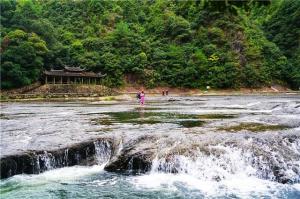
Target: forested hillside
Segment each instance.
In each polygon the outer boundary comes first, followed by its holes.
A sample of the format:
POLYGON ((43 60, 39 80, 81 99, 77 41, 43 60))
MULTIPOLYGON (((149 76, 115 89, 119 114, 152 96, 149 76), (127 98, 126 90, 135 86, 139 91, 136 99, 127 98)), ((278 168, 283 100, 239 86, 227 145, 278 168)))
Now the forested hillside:
POLYGON ((0 0, 1 4, 1 84, 2 88, 13 88, 30 84, 40 79, 43 70, 52 68, 59 69, 65 66, 79 66, 92 71, 106 73, 105 84, 114 87, 124 84, 126 77, 148 87, 165 86, 200 88, 208 85, 214 88, 260 87, 279 83, 297 89, 300 85, 300 0, 238 1, 225 0, 221 1, 202 0, 198 1, 140 1, 136 0, 116 1, 84 0, 80 1, 62 0, 0 0))

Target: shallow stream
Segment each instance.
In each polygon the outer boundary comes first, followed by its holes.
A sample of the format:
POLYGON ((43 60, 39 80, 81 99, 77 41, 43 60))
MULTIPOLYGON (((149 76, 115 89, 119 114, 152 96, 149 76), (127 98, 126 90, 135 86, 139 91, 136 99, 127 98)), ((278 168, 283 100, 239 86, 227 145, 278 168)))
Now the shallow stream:
POLYGON ((146 98, 146 105, 142 107, 134 100, 118 102, 84 102, 80 101, 60 102, 1 103, 1 159, 30 152, 45 151, 38 158, 38 174, 19 174, 1 180, 0 198, 296 198, 300 198, 300 96, 292 95, 280 96, 220 96, 186 97, 156 97, 146 98), (92 163, 69 166, 66 158, 59 163, 50 156, 53 151, 63 149, 68 157, 68 147, 88 141, 94 143, 95 159, 92 163), (45 169, 41 169, 41 161, 45 169))

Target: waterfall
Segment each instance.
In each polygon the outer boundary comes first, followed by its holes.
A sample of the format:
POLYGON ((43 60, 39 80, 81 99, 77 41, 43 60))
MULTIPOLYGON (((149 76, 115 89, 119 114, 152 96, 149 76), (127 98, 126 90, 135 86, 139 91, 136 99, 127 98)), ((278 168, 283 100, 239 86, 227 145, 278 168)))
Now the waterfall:
POLYGON ((64 153, 64 165, 67 166, 68 166, 68 149, 66 149, 64 153))
POLYGON ((104 140, 98 140, 94 142, 95 148, 95 157, 98 165, 100 165, 104 164, 108 162, 111 156, 112 148, 111 144, 108 141, 104 140))
POLYGON ((250 154, 242 154, 241 150, 236 149, 228 147, 220 146, 209 146, 210 149, 218 149, 224 150, 223 154, 212 154, 208 155, 200 151, 197 152, 191 156, 177 155, 170 155, 166 157, 160 159, 156 158, 154 159, 151 172, 161 172, 172 173, 187 174, 198 178, 204 180, 215 180, 217 181, 228 178, 234 174, 245 173, 248 175, 254 175, 255 171, 253 168, 248 166, 246 159, 250 154))
POLYGON ((87 142, 74 145, 67 148, 49 151, 34 151, 30 153, 25 153, 21 155, 13 156, 9 156, 1 159, 1 178, 6 178, 18 174, 26 173, 27 174, 38 174, 50 170, 58 168, 73 166, 78 165, 85 165, 89 166, 97 164, 100 165, 107 163, 111 156, 112 150, 112 145, 109 141, 105 140, 99 140, 95 141, 87 142))
POLYGON ((233 178, 239 176, 245 176, 252 177, 285 183, 300 183, 300 139, 296 139, 294 140, 285 138, 276 142, 270 142, 266 140, 259 140, 249 139, 239 145, 235 144, 225 145, 227 144, 208 145, 204 149, 197 148, 188 155, 186 154, 179 154, 176 152, 157 155, 152 162, 152 165, 150 173, 166 173, 187 174, 202 180, 219 181, 233 178))
POLYGON ((43 171, 52 169, 56 167, 56 163, 55 158, 52 154, 47 152, 48 151, 44 151, 44 153, 43 154, 39 154, 37 157, 37 158, 39 161, 39 171, 43 171))

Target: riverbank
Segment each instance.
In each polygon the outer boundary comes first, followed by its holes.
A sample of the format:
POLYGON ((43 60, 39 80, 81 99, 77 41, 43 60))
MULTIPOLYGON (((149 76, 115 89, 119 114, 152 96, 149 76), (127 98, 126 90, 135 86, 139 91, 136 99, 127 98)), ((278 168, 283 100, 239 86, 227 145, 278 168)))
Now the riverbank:
POLYGON ((21 101, 44 100, 48 100, 52 101, 63 100, 76 100, 81 99, 94 100, 98 100, 110 98, 107 96, 114 96, 118 94, 112 89, 101 85, 91 85, 69 84, 43 84, 45 85, 38 84, 34 84, 29 86, 17 89, 2 91, 1 94, 1 101, 21 101))
MULTIPOLYGON (((126 101, 135 100, 135 91, 130 93, 121 93, 114 95, 110 95, 104 96, 97 94, 75 93, 63 93, 41 94, 21 94, 1 95, 0 102, 18 102, 41 101, 53 101, 51 102, 58 101, 101 101, 105 102, 114 101, 126 101)), ((272 95, 276 96, 283 95, 300 95, 300 92, 295 91, 283 92, 242 92, 234 91, 236 92, 213 91, 202 92, 193 93, 189 92, 179 92, 175 93, 171 92, 167 97, 171 98, 177 96, 268 96, 272 95)), ((147 93, 146 91, 147 96, 159 96, 162 94, 156 93, 147 93)))
POLYGON ((179 88, 169 87, 156 87, 151 89, 147 89, 142 86, 129 86, 131 85, 123 87, 115 89, 114 89, 117 93, 122 94, 128 94, 135 93, 140 90, 144 90, 146 93, 151 94, 156 94, 161 95, 163 91, 168 91, 169 96, 170 95, 238 95, 257 94, 261 94, 292 93, 300 93, 300 91, 295 91, 283 86, 277 85, 268 87, 254 88, 249 88, 227 89, 213 89, 209 88, 201 89, 179 88))
POLYGON ((75 100, 90 101, 118 101, 131 100, 135 99, 135 94, 140 90, 144 90, 148 96, 161 96, 163 91, 168 91, 168 97, 177 96, 228 96, 251 95, 280 95, 285 94, 296 95, 300 95, 300 91, 294 91, 282 86, 266 87, 253 89, 249 88, 231 89, 192 89, 182 88, 160 87, 149 89, 145 89, 141 86, 129 86, 118 88, 110 88, 100 85, 53 85, 49 84, 45 85, 40 85, 36 84, 31 86, 13 90, 1 92, 1 102, 12 101, 71 101, 75 100))

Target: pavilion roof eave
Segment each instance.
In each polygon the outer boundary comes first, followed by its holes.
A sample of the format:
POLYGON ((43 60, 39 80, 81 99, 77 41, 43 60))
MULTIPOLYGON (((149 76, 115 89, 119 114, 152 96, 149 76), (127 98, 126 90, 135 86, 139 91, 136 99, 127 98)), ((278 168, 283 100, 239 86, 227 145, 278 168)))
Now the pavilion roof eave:
POLYGON ((73 72, 57 71, 44 71, 44 74, 48 76, 54 76, 71 77, 85 77, 100 78, 106 76, 105 74, 104 76, 102 75, 91 72, 79 72, 81 73, 75 72, 77 73, 73 72))

